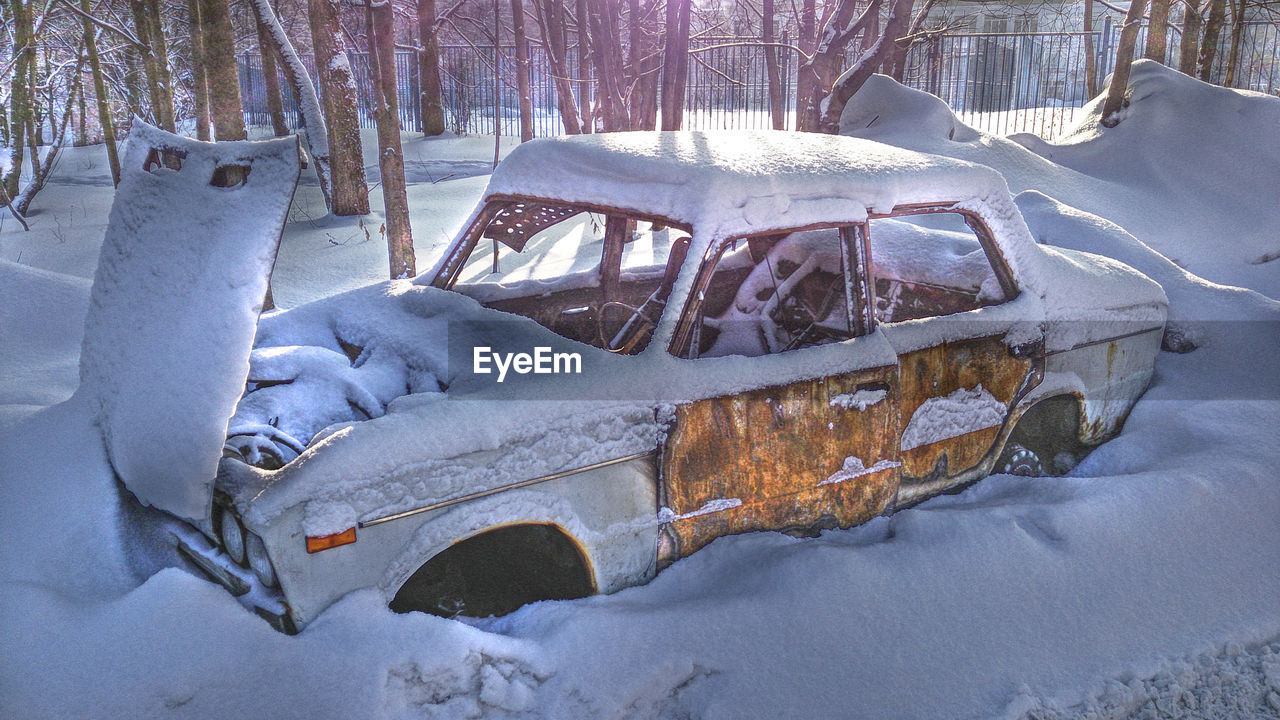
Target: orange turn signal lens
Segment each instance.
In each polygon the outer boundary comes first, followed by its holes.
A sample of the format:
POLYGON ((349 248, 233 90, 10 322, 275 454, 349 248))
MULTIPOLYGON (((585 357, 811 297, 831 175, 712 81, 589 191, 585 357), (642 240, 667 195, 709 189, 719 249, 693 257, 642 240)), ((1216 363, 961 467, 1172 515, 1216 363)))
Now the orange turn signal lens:
POLYGON ((356 528, 352 527, 342 532, 323 536, 307 536, 306 541, 307 553, 313 553, 356 542, 356 528))

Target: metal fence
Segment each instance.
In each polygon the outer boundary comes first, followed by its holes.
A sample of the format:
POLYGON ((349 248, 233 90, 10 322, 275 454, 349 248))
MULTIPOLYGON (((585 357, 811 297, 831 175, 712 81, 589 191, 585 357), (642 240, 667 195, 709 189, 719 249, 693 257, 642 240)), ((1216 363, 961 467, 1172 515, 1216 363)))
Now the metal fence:
MULTIPOLYGON (((1091 33, 1075 32, 998 34, 990 33, 948 34, 933 37, 914 46, 908 54, 904 83, 941 97, 967 124, 998 135, 1026 131, 1051 139, 1073 120, 1076 111, 1090 99, 1087 58, 1091 50, 1095 61, 1095 87, 1105 89, 1105 77, 1112 71, 1121 27, 1105 18, 1101 28, 1091 33)), ((1243 27, 1240 66, 1233 86, 1274 94, 1280 91, 1280 32, 1270 23, 1246 23, 1243 27)), ((1231 29, 1226 28, 1212 66, 1209 80, 1220 84, 1224 80, 1231 29)), ((1181 35, 1175 27, 1168 38, 1165 63, 1176 67, 1181 35)), ((1141 27, 1136 50, 1142 52, 1147 29, 1141 27)))
MULTIPOLYGON (((1121 28, 1106 18, 1095 32, 939 34, 915 45, 908 54, 904 83, 943 98, 967 124, 992 133, 1032 132, 1049 139, 1060 133, 1089 99, 1086 57, 1092 50, 1098 88, 1111 71, 1121 28)), ((703 37, 692 39, 685 105, 685 125, 689 129, 771 128, 765 49, 753 38, 703 37)), ((440 48, 442 95, 447 126, 456 134, 493 134, 495 121, 503 135, 519 135, 518 98, 514 81, 515 47, 445 45, 440 48)), ((1244 25, 1241 59, 1235 86, 1275 94, 1280 93, 1280 34, 1275 24, 1251 22, 1244 25)), ((529 45, 534 134, 538 137, 562 133, 551 66, 541 46, 529 45)), ((396 60, 401 127, 420 132, 418 65, 413 51, 397 51, 396 60)), ((270 125, 260 55, 248 52, 240 57, 240 79, 247 122, 270 125)), ((349 52, 349 57, 358 91, 360 125, 373 128, 373 85, 367 53, 349 52)), ((794 128, 796 59, 792 52, 779 52, 786 127, 794 128)), ((1224 27, 1210 80, 1221 83, 1225 72, 1231 28, 1224 27)), ((287 120, 296 128, 303 122, 283 74, 281 78, 287 120)), ((1174 28, 1169 36, 1167 64, 1175 65, 1180 35, 1174 28)), ((577 69, 576 49, 570 48, 566 66, 577 69)), ((580 106, 585 83, 572 81, 580 106)), ((314 60, 306 54, 302 60, 314 77, 314 60)), ((1145 27, 1136 47, 1145 46, 1145 27)))

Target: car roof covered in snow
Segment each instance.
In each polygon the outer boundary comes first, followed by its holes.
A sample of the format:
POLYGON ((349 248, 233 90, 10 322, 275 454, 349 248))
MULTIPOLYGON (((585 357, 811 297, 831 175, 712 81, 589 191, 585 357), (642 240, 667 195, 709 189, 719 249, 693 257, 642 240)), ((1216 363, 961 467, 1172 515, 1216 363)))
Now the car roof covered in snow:
POLYGON ((517 195, 618 207, 683 223, 724 236, 835 221, 859 221, 870 211, 887 212, 902 202, 949 202, 1007 192, 1004 181, 993 169, 962 161, 898 148, 873 141, 825 134, 772 131, 719 131, 715 132, 626 132, 568 136, 533 140, 515 148, 493 173, 486 195, 517 195))

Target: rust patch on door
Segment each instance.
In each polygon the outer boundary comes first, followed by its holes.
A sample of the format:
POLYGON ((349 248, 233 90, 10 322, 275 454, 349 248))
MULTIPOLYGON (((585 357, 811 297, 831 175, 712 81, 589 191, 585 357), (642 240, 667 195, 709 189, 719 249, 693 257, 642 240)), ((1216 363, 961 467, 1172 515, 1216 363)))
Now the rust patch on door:
POLYGON ((883 512, 896 494, 898 484, 897 431, 898 403, 894 367, 884 367, 679 405, 662 458, 662 505, 670 510, 664 531, 665 561, 688 555, 720 536, 757 530, 805 531, 824 527, 846 527, 862 523, 883 512))
POLYGON ((947 397, 958 390, 977 391, 978 386, 1001 404, 1000 423, 918 446, 902 449, 903 480, 922 481, 955 476, 978 465, 998 438, 1001 427, 1015 395, 1032 369, 1032 360, 1014 357, 1000 336, 956 341, 902 354, 900 358, 900 407, 902 427, 906 428, 917 412, 930 399, 947 397))

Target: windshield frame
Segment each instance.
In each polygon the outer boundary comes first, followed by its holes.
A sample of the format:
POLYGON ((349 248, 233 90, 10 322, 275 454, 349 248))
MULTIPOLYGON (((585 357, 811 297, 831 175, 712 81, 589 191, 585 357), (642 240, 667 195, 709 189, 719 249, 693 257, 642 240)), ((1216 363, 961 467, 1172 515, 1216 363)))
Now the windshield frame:
POLYGON ((458 237, 446 252, 444 260, 428 285, 451 291, 457 283, 462 270, 487 228, 493 221, 498 212, 511 203, 527 203, 572 206, 587 212, 599 213, 608 216, 620 216, 628 219, 663 224, 693 236, 693 227, 688 223, 676 220, 654 213, 600 204, 521 195, 494 194, 485 198, 483 207, 474 220, 458 237))

